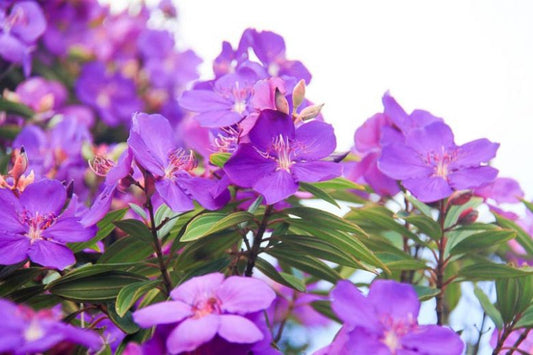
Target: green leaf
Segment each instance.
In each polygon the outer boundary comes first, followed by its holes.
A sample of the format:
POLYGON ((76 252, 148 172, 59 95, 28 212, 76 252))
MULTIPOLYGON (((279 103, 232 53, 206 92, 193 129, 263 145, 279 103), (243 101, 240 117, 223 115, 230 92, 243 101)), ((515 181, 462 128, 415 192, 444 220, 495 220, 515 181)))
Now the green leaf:
POLYGON ((485 312, 491 319, 495 324, 498 329, 503 329, 503 321, 502 316, 500 312, 490 301, 487 295, 476 285, 475 285, 474 289, 474 293, 477 298, 485 312))
POLYGON ((364 191, 365 187, 362 185, 353 182, 347 179, 340 177, 325 181, 313 183, 313 187, 314 186, 321 189, 345 190, 359 190, 364 191))
POLYGON ((151 243, 147 243, 137 238, 127 236, 119 239, 108 247, 103 255, 99 258, 98 262, 99 264, 108 263, 120 263, 141 261, 152 255, 154 251, 151 243))
POLYGON ((231 153, 214 153, 209 156, 210 163, 218 167, 222 168, 229 159, 231 157, 231 153))
POLYGON ((8 100, 0 96, 0 111, 2 111, 20 116, 24 118, 31 118, 36 114, 33 110, 27 106, 21 103, 8 100))
POLYGON ((420 201, 413 196, 411 195, 405 195, 405 197, 417 210, 421 212, 426 216, 430 218, 432 218, 432 208, 429 206, 420 201))
POLYGON ((321 314, 339 323, 343 323, 342 322, 335 314, 331 308, 331 304, 329 301, 321 300, 320 301, 316 301, 312 302, 311 303, 312 308, 321 314))
POLYGON ((519 277, 533 274, 533 270, 530 268, 516 268, 503 264, 498 264, 490 262, 477 261, 476 263, 464 267, 458 270, 457 276, 463 279, 474 281, 489 280, 501 279, 519 277))
POLYGON ((62 282, 52 283, 48 290, 53 294, 68 299, 79 302, 98 302, 107 301, 115 299, 118 294, 123 287, 133 283, 146 280, 146 278, 137 274, 121 271, 110 271, 104 274, 93 275, 85 278, 78 278, 71 280, 63 280, 62 282))
POLYGON ((523 313, 519 320, 514 327, 514 329, 525 328, 533 328, 533 305, 530 305, 523 313))
POLYGON ((450 255, 454 255, 466 253, 477 250, 486 249, 507 241, 514 238, 517 234, 513 231, 503 230, 491 230, 472 234, 463 239, 453 246, 449 251, 450 255))
POLYGON ((340 207, 335 199, 325 191, 322 189, 318 187, 308 183, 300 182, 299 184, 302 189, 312 194, 317 198, 321 199, 337 207, 337 208, 341 208, 340 207))
POLYGON ((16 138, 19 134, 21 130, 20 126, 13 124, 3 124, 1 125, 0 126, 0 137, 5 139, 8 140, 12 140, 16 138))
POLYGON ((450 228, 456 224, 461 213, 469 208, 475 208, 479 206, 483 201, 481 198, 476 197, 472 198, 466 203, 462 205, 455 205, 450 207, 446 215, 444 226, 445 229, 450 228))
POLYGON ((112 322, 122 331, 127 334, 131 334, 136 333, 140 329, 138 325, 134 322, 131 312, 127 312, 122 316, 117 313, 115 304, 111 303, 107 303, 107 314, 112 322))
POLYGON ((279 272, 269 263, 265 260, 258 257, 256 260, 255 265, 260 271, 272 280, 277 282, 283 285, 291 288, 296 290, 300 292, 305 292, 306 290, 305 284, 302 280, 295 276, 291 274, 283 272, 279 272))
POLYGON ((413 225, 422 233, 434 240, 439 240, 442 235, 442 230, 439 224, 429 217, 424 215, 409 215, 411 216, 401 217, 403 219, 407 222, 413 225))
POLYGON ((36 267, 32 267, 28 268, 22 269, 17 270, 12 273, 0 283, 0 297, 5 297, 14 291, 22 288, 44 271, 40 268, 36 267))
MULTIPOLYGON (((148 217, 144 209, 140 206, 134 203, 129 203, 130 208, 140 217, 147 221, 148 217)), ((161 206, 165 206, 164 204, 161 206)))
POLYGON ((117 227, 132 237, 137 238, 142 241, 146 243, 152 243, 153 241, 152 233, 144 223, 138 220, 134 219, 126 219, 128 220, 123 220, 115 222, 114 223, 117 227))
POLYGON ((294 253, 290 253, 282 250, 268 250, 267 253, 291 266, 308 273, 320 279, 328 281, 334 284, 341 278, 340 274, 318 259, 303 255, 299 255, 295 257, 294 253))
POLYGON ((113 223, 114 222, 122 219, 128 210, 129 209, 125 208, 110 212, 100 221, 97 223, 98 231, 95 237, 90 240, 86 242, 80 243, 70 243, 68 244, 72 251, 76 253, 84 249, 89 248, 94 245, 99 241, 106 237, 114 230, 115 226, 113 223))
POLYGON ((91 276, 105 273, 118 270, 123 271, 127 271, 133 268, 138 265, 135 263, 114 263, 112 264, 89 264, 70 271, 61 277, 51 282, 47 286, 47 288, 53 287, 55 285, 80 279, 86 278, 91 276))
POLYGON ((496 213, 494 213, 497 223, 504 228, 513 229, 517 234, 516 239, 519 243, 529 255, 533 255, 533 238, 519 226, 514 222, 496 213))
POLYGON ((183 242, 187 242, 199 239, 209 235, 237 225, 241 223, 251 221, 255 217, 250 213, 245 211, 233 212, 229 215, 220 212, 208 213, 200 215, 193 219, 187 226, 184 234, 179 241, 183 242))
POLYGON ((509 323, 517 316, 526 310, 526 308, 532 303, 532 291, 533 275, 529 275, 523 277, 500 279, 496 280, 497 306, 501 312, 504 322, 509 323))
POLYGON ((130 284, 122 288, 118 294, 115 305, 118 316, 123 317, 127 312, 135 303, 140 297, 160 284, 160 280, 149 280, 130 284))
POLYGON ((435 297, 440 293, 439 289, 423 286, 418 285, 414 285, 414 287, 420 301, 424 301, 429 300, 435 297))

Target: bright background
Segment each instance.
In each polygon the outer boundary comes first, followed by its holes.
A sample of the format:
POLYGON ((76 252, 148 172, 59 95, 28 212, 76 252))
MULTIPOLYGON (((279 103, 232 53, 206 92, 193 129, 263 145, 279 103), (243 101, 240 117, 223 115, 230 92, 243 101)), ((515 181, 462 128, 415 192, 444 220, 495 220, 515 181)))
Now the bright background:
MULTIPOLYGON (((201 70, 203 79, 211 78, 211 62, 221 50, 221 41, 226 40, 236 46, 243 30, 249 27, 277 32, 285 38, 288 58, 302 60, 314 77, 308 89, 308 97, 316 103, 325 103, 324 116, 336 129, 339 150, 348 150, 353 143, 353 132, 371 115, 382 111, 381 96, 387 89, 408 112, 416 108, 425 109, 442 118, 453 128, 458 145, 482 137, 502 143, 493 165, 501 170, 499 175, 513 177, 521 183, 528 199, 533 199, 533 141, 532 137, 533 117, 533 0, 492 0, 412 1, 382 0, 378 1, 246 0, 176 0, 179 14, 178 45, 182 48, 192 48, 204 61, 201 70)), ((477 302, 472 299, 464 301, 457 315, 479 325, 479 310, 470 306, 477 302)), ((333 335, 324 333, 316 339, 326 345, 333 335)), ((131 1, 125 0, 112 0, 113 5, 119 7, 131 1)), ((432 314, 433 305, 426 305, 424 315, 432 314)), ((461 329, 461 322, 451 318, 455 329, 461 329)), ((491 352, 486 345, 482 354, 491 352)))

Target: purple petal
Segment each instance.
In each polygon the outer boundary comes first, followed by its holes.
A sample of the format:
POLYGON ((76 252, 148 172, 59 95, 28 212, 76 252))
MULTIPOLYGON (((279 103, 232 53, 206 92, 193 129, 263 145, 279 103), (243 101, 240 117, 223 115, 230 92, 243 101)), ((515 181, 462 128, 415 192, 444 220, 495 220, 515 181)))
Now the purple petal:
POLYGON ((333 128, 331 125, 318 121, 312 121, 297 128, 295 134, 295 158, 306 160, 316 160, 327 157, 329 155, 336 149, 336 140, 333 128))
POLYGON ((285 44, 283 38, 279 35, 273 32, 268 31, 264 31, 258 32, 255 30, 250 30, 251 40, 252 40, 250 44, 254 52, 261 62, 267 64, 275 60, 280 57, 283 58, 285 55, 285 44))
POLYGON ((433 169, 428 166, 413 149, 401 144, 392 144, 384 147, 381 156, 378 161, 378 168, 386 175, 394 179, 402 180, 404 179, 428 176, 433 175, 433 169))
POLYGON ((145 328, 160 324, 167 324, 179 322, 192 314, 191 307, 183 302, 177 301, 165 301, 167 302, 156 303, 138 310, 133 313, 134 322, 145 328))
POLYGON ((179 101, 180 106, 190 111, 202 113, 204 112, 219 111, 226 111, 231 110, 233 105, 233 101, 225 98, 218 94, 210 90, 191 90, 183 93, 182 97, 179 101))
POLYGON ((406 136, 406 144, 422 155, 426 155, 427 153, 434 152, 438 154, 456 147, 454 141, 454 136, 449 126, 441 122, 436 122, 427 126, 413 130, 406 136))
POLYGON ((177 183, 178 182, 168 179, 163 179, 155 182, 155 187, 158 193, 163 200, 173 211, 177 212, 181 212, 190 210, 194 209, 194 205, 191 199, 182 189, 177 183))
POLYGON ((246 318, 236 315, 220 315, 220 326, 218 332, 221 337, 232 343, 252 343, 257 342, 263 339, 263 334, 253 322, 246 318))
POLYGON ((106 180, 105 181, 107 185, 112 185, 118 183, 120 179, 125 177, 130 174, 133 157, 131 150, 128 147, 120 156, 117 162, 116 166, 110 169, 106 176, 106 180))
POLYGON ((180 323, 169 335, 166 344, 170 353, 175 354, 187 351, 191 351, 214 338, 219 328, 220 316, 211 314, 197 319, 190 318, 180 323))
POLYGON ((87 228, 83 226, 80 222, 78 218, 69 218, 71 217, 63 218, 60 217, 56 222, 42 232, 43 237, 49 238, 58 241, 62 243, 73 242, 82 242, 90 240, 94 236, 96 232, 96 228, 87 228))
POLYGON ((286 60, 280 63, 279 62, 280 66, 279 75, 286 79, 286 76, 293 77, 299 80, 303 79, 308 85, 311 80, 312 76, 308 69, 304 65, 304 64, 299 61, 291 60, 286 60))
POLYGON ((378 319, 370 301, 365 297, 361 293, 350 281, 341 280, 331 292, 330 296, 332 300, 332 308, 336 315, 347 325, 351 327, 360 326, 365 327, 374 333, 380 333, 382 330, 382 326, 378 319))
POLYGON ((464 344, 460 337, 453 331, 447 328, 434 325, 429 325, 425 326, 421 326, 409 333, 405 335, 401 338, 401 343, 405 349, 410 349, 417 353, 424 353, 438 355, 459 355, 463 353, 464 344))
POLYGON ((404 284, 391 280, 376 280, 371 284, 368 296, 368 300, 374 305, 374 309, 382 316, 390 316, 396 320, 404 320, 409 322, 416 321, 420 306, 420 302, 414 288, 408 284, 404 284))
POLYGON ((0 264, 5 265, 10 265, 15 264, 24 260, 27 258, 28 250, 30 247, 30 239, 24 236, 14 234, 10 234, 0 233, 0 264))
POLYGON ((17 18, 12 25, 11 32, 15 34, 26 42, 29 43, 33 42, 39 38, 44 32, 46 28, 46 20, 40 6, 36 3, 28 1, 20 1, 14 5, 11 11, 10 17, 17 16, 17 18))
POLYGON ((74 264, 76 260, 71 250, 67 247, 50 241, 40 240, 35 240, 28 251, 28 257, 34 262, 47 267, 58 268, 56 269, 62 270, 68 266, 74 264))
POLYGON ((26 54, 28 47, 19 40, 13 36, 8 33, 0 33, 0 56, 10 62, 17 63, 22 63, 26 54))
POLYGON ((165 174, 166 160, 162 160, 162 157, 156 156, 148 147, 143 140, 141 135, 130 131, 130 135, 127 142, 134 155, 136 161, 142 166, 153 174, 159 176, 164 176, 165 174))
POLYGON ((298 189, 298 185, 291 174, 284 170, 279 170, 260 179, 252 188, 263 195, 267 204, 274 204, 294 194, 298 189))
POLYGON ((72 342, 76 344, 80 344, 94 351, 96 351, 102 348, 104 344, 102 338, 97 332, 84 329, 77 328, 73 326, 61 323, 56 323, 53 328, 53 330, 62 335, 63 339, 72 342))
POLYGON ((382 127, 386 125, 390 125, 389 119, 386 115, 378 113, 366 120, 356 131, 354 135, 355 147, 359 152, 364 153, 375 150, 380 148, 381 133, 382 127))
POLYGON ((18 216, 17 212, 22 210, 19 201, 15 196, 12 191, 8 190, 9 189, 0 188, 0 204, 3 208, 0 208, 0 231, 8 231, 14 233, 22 233, 26 231, 26 229, 21 223, 18 216))
POLYGON ((89 210, 85 213, 83 215, 80 222, 83 226, 88 227, 96 225, 106 214, 109 211, 113 197, 117 184, 115 183, 111 185, 106 185, 102 191, 98 194, 89 210))
POLYGON ((275 172, 277 168, 277 163, 272 159, 268 159, 258 153, 256 149, 250 144, 241 144, 238 149, 230 159, 226 163, 224 166, 224 170, 233 183, 242 187, 251 187, 260 179, 275 172))
POLYGON ((416 178, 403 180, 402 182, 403 186, 407 189, 416 197, 423 202, 433 202, 450 196, 453 191, 447 181, 440 177, 436 176, 437 177, 416 178))
POLYGON ((63 185, 58 181, 45 179, 29 185, 22 193, 19 200, 22 206, 34 215, 36 214, 43 215, 50 214, 48 213, 57 214, 63 207, 66 200, 66 191, 63 185))
POLYGON ((263 281, 258 279, 235 276, 231 276, 224 281, 221 286, 217 289, 216 294, 222 304, 221 306, 222 310, 232 313, 244 314, 259 311, 268 308, 276 296, 274 291, 263 281))
MULTIPOLYGON (((382 101, 384 108, 384 114, 399 128, 403 131, 407 124, 408 118, 409 120, 407 113, 403 109, 389 93, 390 92, 386 92, 383 97, 382 101)), ((408 133, 405 130, 404 133, 408 133)))
POLYGON ((282 136, 291 140, 295 137, 295 131, 294 124, 290 116, 278 111, 270 110, 265 110, 260 113, 253 129, 249 133, 249 137, 252 144, 261 150, 267 152, 271 147, 274 139, 282 136))
POLYGON ((242 115, 236 112, 229 110, 224 110, 222 111, 213 111, 201 113, 193 117, 202 127, 216 128, 221 127, 225 127, 230 126, 237 123, 243 119, 242 115))
POLYGON ((194 305, 199 296, 208 298, 215 295, 216 291, 220 286, 224 280, 224 275, 220 273, 211 273, 203 276, 195 277, 181 284, 170 293, 171 298, 178 301, 182 301, 190 305, 194 305))
MULTIPOLYGON (((431 113, 424 110, 414 110, 411 114, 409 118, 410 124, 412 129, 413 129, 426 126, 435 122, 443 122, 443 119, 435 116, 431 114, 431 113)), ((409 132, 405 132, 403 133, 407 133, 409 132)))
POLYGON ((192 178, 189 177, 185 178, 178 178, 178 185, 186 191, 205 208, 211 210, 219 209, 227 204, 230 198, 229 190, 218 191, 219 187, 218 182, 207 178, 194 177, 192 178))
POLYGON ((388 355, 395 354, 373 333, 369 332, 366 327, 358 327, 348 333, 348 340, 346 343, 343 353, 347 351, 348 354, 355 355, 363 354, 382 355, 388 355))
POLYGON ((315 182, 329 180, 337 177, 342 174, 342 165, 338 163, 326 161, 313 161, 311 162, 297 162, 292 165, 290 169, 292 173, 296 178, 297 181, 310 182, 315 182))
POLYGON ((369 184, 376 193, 383 196, 384 195, 394 196, 396 194, 401 190, 397 181, 387 176, 380 171, 377 165, 378 160, 379 156, 377 152, 369 154, 360 162, 357 164, 367 165, 363 173, 364 180, 369 184))
POLYGON ((475 167, 463 169, 451 173, 448 177, 450 184, 454 189, 459 190, 476 188, 485 184, 493 181, 496 177, 498 173, 498 170, 492 167, 488 166, 482 166, 478 167, 475 167))
POLYGON ((518 203, 520 199, 524 197, 524 193, 521 188, 518 182, 511 178, 497 178, 494 182, 484 185, 480 188, 476 188, 475 193, 478 196, 480 196, 486 199, 490 198, 499 203, 518 203))
POLYGON ((464 167, 472 167, 479 166, 479 164, 483 162, 487 162, 496 156, 496 152, 499 148, 499 144, 490 142, 488 139, 479 139, 460 146, 457 150, 458 155, 456 160, 451 166, 455 168, 464 167))

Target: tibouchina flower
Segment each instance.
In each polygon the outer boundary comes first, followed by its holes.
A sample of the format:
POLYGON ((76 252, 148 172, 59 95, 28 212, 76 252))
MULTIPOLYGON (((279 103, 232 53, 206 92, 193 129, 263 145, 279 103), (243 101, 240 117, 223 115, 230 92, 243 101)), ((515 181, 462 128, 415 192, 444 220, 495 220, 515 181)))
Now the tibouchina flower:
POLYGON ((480 139, 458 146, 454 142, 454 137, 450 128, 442 122, 435 122, 424 127, 410 131, 405 137, 405 143, 396 143, 385 146, 378 162, 379 169, 387 175, 402 182, 403 186, 419 199, 424 202, 433 202, 448 197, 455 190, 473 189, 495 180, 498 170, 484 164, 495 156, 499 144, 493 143, 486 139, 480 139))
POLYGON ((19 355, 41 353, 50 349, 60 342, 67 341, 73 343, 82 345, 94 351, 98 350, 103 346, 103 342, 101 338, 96 332, 88 330, 77 328, 71 325, 61 322, 62 315, 59 309, 55 308, 50 310, 46 309, 37 311, 23 305, 17 305, 6 300, 0 299, 0 316, 2 320, 0 324, 0 353, 7 353, 19 355))
POLYGON ((260 329, 244 315, 266 309, 271 304, 275 297, 275 293, 264 281, 246 277, 234 276, 224 279, 224 275, 218 272, 190 279, 173 290, 170 295, 173 300, 154 304, 136 311, 133 316, 136 323, 143 327, 149 327, 160 324, 176 324, 175 328, 171 331, 166 341, 167 348, 170 353, 175 354, 186 351, 191 351, 212 340, 217 334, 228 342, 248 344, 257 342, 262 340, 264 336, 260 329))
POLYGON ((267 204, 274 204, 294 194, 298 189, 298 182, 316 182, 335 178, 341 174, 341 166, 337 163, 320 160, 332 154, 336 146, 336 142, 332 126, 321 121, 311 121, 296 128, 290 116, 274 110, 263 110, 260 115, 254 127, 249 134, 250 143, 241 144, 236 152, 223 167, 232 182, 243 187, 250 187, 264 196, 267 204))
POLYGON ((390 280, 378 280, 372 283, 367 298, 349 281, 340 281, 331 293, 333 311, 343 321, 344 325, 334 341, 328 348, 320 350, 317 354, 328 354, 332 355, 343 354, 349 355, 363 354, 396 355, 410 354, 457 355, 462 354, 464 344, 458 335, 450 329, 434 325, 418 325, 417 320, 420 304, 413 286, 390 280))
POLYGON ((5 189, 0 189, 0 204, 4 207, 0 208, 0 264, 9 265, 23 261, 27 258, 34 262, 44 266, 56 268, 61 270, 75 262, 74 253, 64 244, 68 242, 83 242, 92 238, 96 231, 96 227, 85 227, 82 223, 80 217, 76 217, 69 213, 62 213, 67 197, 65 188, 59 181, 45 179, 34 183, 26 187, 18 199, 12 191, 5 189))

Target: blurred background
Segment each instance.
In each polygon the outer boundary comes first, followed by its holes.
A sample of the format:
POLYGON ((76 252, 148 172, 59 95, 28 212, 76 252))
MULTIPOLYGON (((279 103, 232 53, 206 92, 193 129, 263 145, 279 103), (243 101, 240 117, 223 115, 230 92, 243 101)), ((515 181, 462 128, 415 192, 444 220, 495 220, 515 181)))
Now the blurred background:
MULTIPOLYGON (((175 1, 179 20, 175 28, 179 47, 192 49, 205 60, 201 67, 202 80, 212 77, 211 62, 220 52, 223 39, 236 46, 243 31, 249 27, 277 32, 285 38, 288 58, 302 61, 313 75, 307 96, 316 103, 325 103, 324 117, 335 126, 339 150, 348 150, 352 146, 354 131, 371 115, 382 110, 381 97, 388 89, 408 113, 416 108, 425 109, 442 118, 453 128, 457 145, 482 137, 502 143, 493 165, 500 170, 500 176, 516 178, 530 201, 533 197, 533 14, 533 2, 528 0, 428 1, 325 1, 277 0, 261 1, 239 0, 216 1, 196 0, 175 1)), ((476 336, 475 324, 480 320, 479 310, 470 306, 477 301, 466 299, 452 320, 455 329, 470 325, 471 336, 476 336)), ((314 348, 330 343, 334 331, 316 333, 314 348)), ((113 0, 112 5, 118 9, 133 1, 113 0)), ((486 343, 480 354, 491 353, 486 343)), ((424 323, 434 321, 430 318, 420 320, 424 323)), ((430 310, 435 306, 427 304, 426 309, 430 310)))

